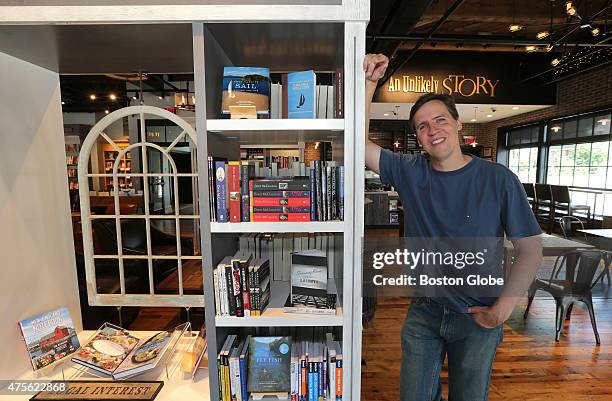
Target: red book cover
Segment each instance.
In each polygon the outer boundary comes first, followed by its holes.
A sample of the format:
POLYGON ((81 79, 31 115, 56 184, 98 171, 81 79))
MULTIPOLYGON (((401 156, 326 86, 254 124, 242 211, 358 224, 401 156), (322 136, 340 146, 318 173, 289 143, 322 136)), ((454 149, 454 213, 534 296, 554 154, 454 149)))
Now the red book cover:
POLYGON ((240 173, 240 161, 232 161, 228 163, 228 181, 229 203, 229 222, 241 222, 241 196, 240 173))
POLYGON ((335 86, 334 90, 335 98, 335 118, 344 118, 344 74, 342 69, 337 69, 335 72, 335 86))
POLYGON ((310 198, 297 198, 275 197, 255 197, 251 205, 256 206, 310 206, 310 198))
POLYGON ((303 222, 310 221, 310 213, 252 213, 252 221, 257 222, 279 222, 283 221, 292 222, 303 222))

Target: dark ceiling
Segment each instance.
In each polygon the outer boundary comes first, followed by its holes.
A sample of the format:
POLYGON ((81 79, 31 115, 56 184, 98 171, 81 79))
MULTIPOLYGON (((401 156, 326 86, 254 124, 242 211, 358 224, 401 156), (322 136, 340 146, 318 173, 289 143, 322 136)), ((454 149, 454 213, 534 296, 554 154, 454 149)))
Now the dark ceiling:
MULTIPOLYGON (((577 14, 571 18, 566 12, 566 1, 528 0, 371 0, 370 22, 367 29, 367 52, 384 53, 392 58, 388 72, 389 76, 398 68, 409 63, 422 50, 449 51, 520 52, 526 52, 526 45, 536 45, 539 60, 546 57, 559 59, 560 63, 555 67, 549 65, 535 74, 532 70, 526 79, 533 79, 533 85, 545 85, 586 70, 609 64, 612 60, 612 14, 612 0, 584 0, 572 2, 577 14), (522 24, 522 29, 512 34, 508 28, 511 23, 522 24), (550 35, 541 41, 536 38, 537 32, 550 31, 550 35), (600 28, 599 36, 592 36, 592 28, 600 28), (553 47, 547 54, 546 46, 553 47)), ((98 111, 123 107, 133 94, 125 91, 125 82, 104 76, 61 75, 61 85, 65 111, 98 111), (119 97, 113 102, 105 94, 94 103, 88 97, 90 93, 112 93, 119 97)), ((136 49, 133 54, 161 54, 173 49, 170 55, 157 60, 171 61, 169 72, 189 70, 185 65, 178 69, 175 54, 190 47, 190 26, 168 25, 155 40, 156 46, 148 49, 136 49), (158 45, 165 42, 172 37, 173 46, 158 45)), ((164 94, 163 81, 183 80, 175 77, 155 74, 145 81, 142 89, 160 95, 164 94)), ((156 30, 148 31, 142 26, 120 26, 120 30, 134 30, 134 37, 145 35, 155 35, 156 30)), ((73 35, 71 41, 82 40, 82 35, 73 35)), ((109 41, 101 49, 113 49, 109 41)), ((99 60, 107 60, 111 58, 97 54, 99 60)), ((193 80, 191 76, 184 79, 193 80)))

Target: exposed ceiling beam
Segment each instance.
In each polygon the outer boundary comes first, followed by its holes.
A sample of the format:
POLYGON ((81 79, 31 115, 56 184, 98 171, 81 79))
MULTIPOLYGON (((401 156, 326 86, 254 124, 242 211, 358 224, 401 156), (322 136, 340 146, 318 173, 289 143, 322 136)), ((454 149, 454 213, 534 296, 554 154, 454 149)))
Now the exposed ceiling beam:
MULTIPOLYGON (((503 45, 515 46, 525 46, 530 45, 545 46, 546 43, 535 39, 531 40, 527 39, 517 39, 494 37, 489 37, 482 35, 468 35, 446 36, 433 36, 427 37, 427 35, 373 35, 367 39, 385 40, 411 42, 426 42, 451 43, 503 45)), ((572 46, 589 47, 593 46, 602 47, 608 47, 612 46, 610 43, 598 43, 566 42, 566 46, 572 46)))

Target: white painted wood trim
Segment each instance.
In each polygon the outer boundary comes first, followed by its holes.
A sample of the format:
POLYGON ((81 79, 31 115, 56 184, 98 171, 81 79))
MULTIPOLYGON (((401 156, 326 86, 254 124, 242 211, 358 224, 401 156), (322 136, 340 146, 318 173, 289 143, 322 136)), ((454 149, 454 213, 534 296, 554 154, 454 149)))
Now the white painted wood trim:
POLYGON ((207 130, 216 132, 229 131, 259 131, 272 130, 295 131, 322 130, 343 131, 345 126, 344 119, 260 119, 256 120, 242 119, 211 119, 207 121, 207 130))
POLYGON ((232 223, 226 223, 210 222, 211 233, 256 233, 271 232, 275 233, 292 232, 345 232, 345 222, 341 221, 327 221, 325 222, 254 222, 232 223))

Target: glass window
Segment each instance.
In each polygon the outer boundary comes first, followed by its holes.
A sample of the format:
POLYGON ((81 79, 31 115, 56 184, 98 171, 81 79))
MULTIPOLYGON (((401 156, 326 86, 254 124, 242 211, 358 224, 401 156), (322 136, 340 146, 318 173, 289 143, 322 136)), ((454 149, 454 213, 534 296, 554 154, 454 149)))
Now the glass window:
POLYGON ((577 133, 577 120, 573 119, 572 120, 568 120, 564 122, 563 127, 563 139, 568 139, 575 138, 577 133))
POLYGON ((516 174, 521 182, 535 182, 537 175, 537 165, 538 147, 528 147, 530 148, 511 149, 509 152, 509 169, 516 174))
POLYGON ((593 117, 584 117, 579 119, 578 126, 578 137, 588 137, 592 135, 593 131, 593 117))
MULTIPOLYGON (((576 145, 575 158, 575 166, 589 166, 590 164, 591 147, 591 143, 582 143, 576 145)), ((570 165, 565 163, 564 163, 564 165, 570 165)))
POLYGON ((606 184, 606 167, 591 167, 589 170, 589 177, 588 186, 592 188, 604 188, 606 184))
POLYGON ((564 166, 574 166, 575 158, 575 144, 564 144, 566 145, 562 145, 561 160, 561 165, 564 166))
POLYGON ((605 166, 611 164, 608 158, 608 149, 611 142, 594 142, 592 145, 591 157, 590 166, 605 166))
POLYGON ((611 118, 611 114, 606 114, 602 115, 594 117, 594 135, 606 135, 610 134, 611 118))
POLYGON ((547 176, 546 183, 553 185, 558 185, 559 183, 559 179, 560 167, 556 166, 549 166, 547 173, 547 176))
POLYGON ((573 177, 574 167, 561 167, 560 170, 559 181, 559 185, 573 186, 573 177))

